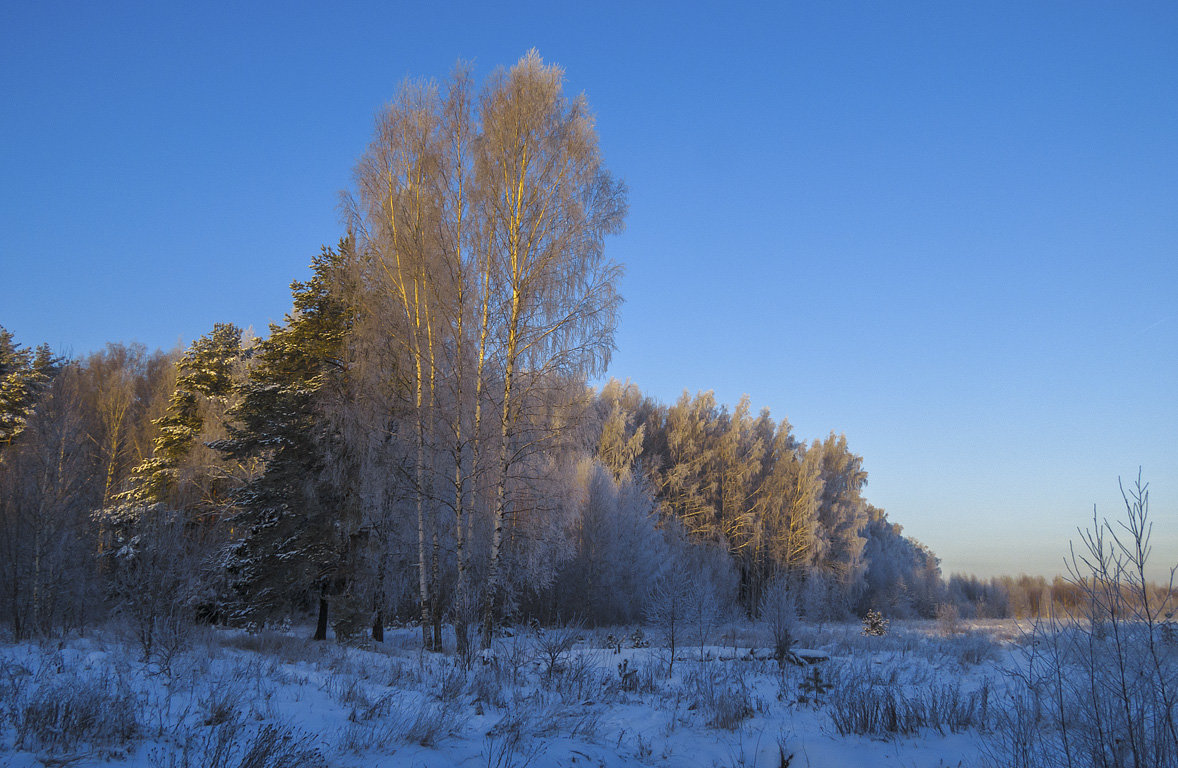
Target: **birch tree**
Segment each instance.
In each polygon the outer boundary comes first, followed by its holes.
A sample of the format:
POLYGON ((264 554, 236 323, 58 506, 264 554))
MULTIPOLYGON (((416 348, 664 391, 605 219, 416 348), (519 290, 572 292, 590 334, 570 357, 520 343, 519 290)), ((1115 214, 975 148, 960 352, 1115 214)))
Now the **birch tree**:
POLYGON ((372 288, 367 310, 380 316, 382 329, 395 347, 391 359, 404 358, 408 365, 387 367, 388 372, 409 372, 409 380, 393 387, 411 398, 407 408, 413 431, 412 483, 417 531, 418 592, 424 646, 436 649, 441 639, 431 631, 437 615, 436 590, 431 588, 427 548, 430 527, 435 524, 433 510, 427 507, 427 445, 431 445, 438 372, 436 313, 441 270, 435 268, 441 257, 438 237, 441 212, 436 192, 444 158, 441 129, 441 103, 436 83, 405 82, 396 97, 378 117, 375 138, 356 169, 357 197, 354 221, 359 225, 372 288))
POLYGON ((476 171, 487 223, 485 233, 503 293, 497 307, 504 327, 496 360, 499 367, 499 441, 489 559, 483 606, 483 643, 489 644, 495 616, 495 602, 500 585, 504 522, 518 511, 509 495, 514 472, 524 459, 544 446, 552 432, 528 433, 529 410, 544 400, 543 391, 561 379, 579 379, 602 370, 610 355, 618 297, 614 285, 621 268, 604 257, 604 237, 621 230, 626 207, 624 187, 607 172, 601 159, 592 115, 583 96, 569 100, 563 93, 564 72, 558 67, 544 64, 534 49, 509 70, 500 70, 491 77, 480 103, 480 127, 476 171))
MULTIPOLYGON (((481 555, 483 632, 488 637, 504 579, 504 526, 535 491, 524 487, 528 478, 546 472, 542 458, 572 423, 560 400, 585 400, 584 377, 602 369, 612 347, 618 267, 603 256, 603 239, 620 228, 625 209, 625 190, 602 166, 592 119, 584 98, 568 99, 563 93, 563 72, 531 52, 510 70, 497 70, 476 99, 467 69, 459 67, 447 83, 408 82, 378 118, 375 138, 358 165, 350 214, 362 256, 365 329, 370 345, 384 343, 383 390, 398 393, 404 407, 400 417, 413 433, 404 463, 416 524, 417 587, 425 646, 439 648, 443 595, 454 595, 456 616, 473 603, 471 546, 477 510, 487 510, 490 543, 481 555), (451 540, 456 573, 452 580, 444 573, 451 540)), ((460 645, 467 640, 456 619, 460 645)))

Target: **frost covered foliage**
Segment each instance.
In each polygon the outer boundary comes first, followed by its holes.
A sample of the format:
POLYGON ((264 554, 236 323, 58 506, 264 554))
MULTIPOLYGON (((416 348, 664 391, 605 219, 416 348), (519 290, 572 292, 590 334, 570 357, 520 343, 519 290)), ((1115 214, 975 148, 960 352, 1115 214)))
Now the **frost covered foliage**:
POLYGON ((780 664, 785 662, 795 639, 794 634, 799 623, 797 590, 787 577, 781 576, 769 584, 762 598, 760 606, 760 616, 770 635, 774 657, 780 664))
POLYGON ((577 467, 574 492, 578 513, 574 523, 575 555, 562 569, 555 588, 555 601, 568 616, 578 616, 593 624, 626 624, 641 618, 647 596, 665 550, 651 498, 637 481, 628 476, 619 481, 597 460, 585 459, 577 467))
POLYGON ((889 521, 883 511, 869 506, 869 519, 863 533, 866 539, 863 555, 867 565, 864 577, 865 591, 860 603, 861 609, 876 605, 885 608, 889 615, 899 618, 932 617, 944 591, 938 560, 928 547, 911 538, 902 535, 902 526, 889 521))
POLYGON ((1014 674, 1021 688, 1000 730, 1002 741, 994 763, 1018 766, 1092 766, 1098 768, 1161 768, 1178 765, 1178 638, 1170 618, 1175 608, 1172 586, 1160 597, 1145 579, 1151 527, 1148 511, 1148 488, 1139 480, 1129 491, 1123 489, 1126 517, 1115 524, 1095 519, 1072 552, 1070 581, 1083 597, 1083 611, 1036 621, 1025 639, 1022 662, 1014 674))
POLYGON ((869 765, 932 768, 975 758, 977 743, 990 740, 995 704, 1005 705, 1009 694, 994 687, 995 658, 976 668, 950 663, 956 638, 941 638, 930 623, 902 622, 886 638, 863 638, 854 624, 795 627, 811 666, 776 663, 767 626, 735 620, 727 623, 720 643, 696 648, 694 638, 681 649, 672 673, 662 645, 609 639, 622 629, 513 627, 468 664, 458 654, 421 652, 415 627, 390 628, 384 644, 361 648, 313 642, 305 631, 286 633, 216 629, 198 633, 167 669, 142 659, 137 643, 118 632, 101 629, 53 643, 0 644, 0 764, 105 764, 115 768, 282 768, 335 765, 410 765, 431 768, 458 765, 612 765, 655 764, 681 768, 703 765, 779 765, 778 735, 789 737, 787 755, 807 753, 813 765, 869 765), (857 735, 884 737, 900 748, 881 756, 879 743, 857 735))
POLYGON ((668 556, 653 584, 647 601, 645 618, 661 637, 662 644, 668 653, 668 676, 673 672, 676 655, 682 647, 695 646, 701 655, 723 615, 724 608, 734 602, 738 578, 723 550, 706 543, 694 543, 672 525, 667 532, 668 556))

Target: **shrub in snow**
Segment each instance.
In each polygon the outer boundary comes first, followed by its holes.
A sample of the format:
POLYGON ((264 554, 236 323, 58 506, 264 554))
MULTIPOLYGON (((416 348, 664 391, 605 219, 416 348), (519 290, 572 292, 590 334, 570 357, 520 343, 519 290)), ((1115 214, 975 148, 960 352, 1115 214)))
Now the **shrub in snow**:
POLYGON ((241 759, 238 768, 317 768, 328 764, 318 748, 313 745, 313 738, 292 728, 276 725, 265 725, 252 740, 241 759))
POLYGON ((936 610, 936 617, 939 633, 946 637, 951 637, 959 634, 962 630, 959 611, 956 605, 952 603, 941 603, 936 610))
POLYGON ((572 622, 565 626, 554 627, 538 633, 536 641, 536 645, 544 668, 544 675, 546 679, 550 679, 562 670, 569 654, 578 641, 584 629, 580 622, 572 622))
POLYGON ((166 669, 177 654, 190 644, 193 628, 193 614, 200 595, 199 558, 185 528, 187 519, 181 512, 159 505, 145 506, 123 519, 125 541, 105 555, 109 569, 109 591, 117 613, 126 618, 134 638, 141 648, 144 661, 156 660, 166 669))
POLYGON ((779 665, 784 663, 789 657, 794 641, 794 634, 798 621, 797 599, 791 585, 786 577, 780 576, 768 584, 760 604, 760 615, 769 632, 771 638, 773 654, 779 665))
POLYGON ((602 691, 603 686, 609 683, 607 675, 590 657, 582 654, 570 657, 555 676, 545 678, 548 689, 558 693, 565 702, 584 702, 599 695, 602 691))
POLYGON ((744 720, 754 715, 761 705, 742 675, 740 665, 729 667, 719 663, 708 663, 700 662, 684 677, 683 692, 690 708, 702 712, 706 717, 709 726, 726 730, 736 730, 744 720))
POLYGON ((488 768, 526 768, 543 752, 544 746, 543 742, 533 738, 530 718, 521 710, 517 708, 504 715, 486 736, 482 755, 488 768))
POLYGON ((1122 488, 1126 517, 1115 524, 1095 518, 1071 552, 1068 582, 1075 592, 1078 612, 1064 616, 1054 614, 1033 624, 1024 644, 1024 657, 1014 675, 1020 690, 1001 728, 995 761, 1017 766, 1078 765, 1172 768, 1178 765, 1178 659, 1167 642, 1169 616, 1178 601, 1171 582, 1158 590, 1146 578, 1151 529, 1148 507, 1148 488, 1139 478, 1131 489, 1122 488))
POLYGON ((943 653, 957 661, 962 667, 976 666, 997 657, 997 648, 992 637, 983 632, 967 632, 941 641, 940 645, 943 653))
POLYGON ((862 634, 865 636, 874 636, 881 637, 886 635, 888 629, 889 621, 877 610, 872 609, 867 611, 863 619, 863 627, 862 634))
POLYGON ((923 730, 934 730, 942 734, 967 730, 988 730, 991 722, 990 689, 986 681, 977 690, 968 691, 958 682, 931 685, 901 686, 896 678, 895 671, 885 679, 865 666, 852 669, 841 675, 830 691, 828 705, 831 718, 837 731, 843 735, 851 734, 880 736, 917 733, 923 730))
POLYGON ((139 731, 139 719, 134 695, 124 682, 107 676, 88 678, 69 672, 60 675, 48 672, 23 690, 17 700, 11 704, 10 716, 16 729, 16 744, 19 749, 44 749, 52 752, 73 751, 80 745, 95 747, 119 746, 128 743, 139 731))
POLYGON ((444 738, 457 732, 462 724, 462 717, 456 702, 439 702, 426 700, 414 695, 390 693, 383 696, 364 709, 353 709, 340 741, 342 747, 358 753, 377 747, 411 743, 427 747, 434 746, 444 738))
POLYGON ((824 679, 821 670, 818 666, 812 666, 809 674, 798 684, 799 694, 798 699, 799 703, 819 702, 821 698, 832 689, 833 684, 824 679))

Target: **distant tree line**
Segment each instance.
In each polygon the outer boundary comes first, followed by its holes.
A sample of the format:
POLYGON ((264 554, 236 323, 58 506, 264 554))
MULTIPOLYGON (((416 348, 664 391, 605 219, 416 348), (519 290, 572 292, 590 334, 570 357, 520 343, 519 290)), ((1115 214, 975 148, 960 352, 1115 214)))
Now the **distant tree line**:
POLYGON ((344 239, 314 257, 309 280, 292 283, 293 310, 262 339, 223 323, 182 351, 158 352, 117 344, 82 359, 58 360, 43 346, 31 351, 0 328, 0 614, 17 638, 79 628, 114 612, 129 620, 148 655, 182 639, 186 627, 198 621, 254 626, 313 615, 317 637, 381 636, 390 620, 416 620, 426 648, 440 649, 449 624, 461 653, 489 640, 498 622, 530 619, 635 622, 656 614, 689 586, 697 602, 755 617, 771 584, 788 592, 793 609, 821 622, 879 609, 892 616, 932 616, 947 599, 980 616, 1012 612, 1030 592, 997 582, 941 578, 937 557, 861 496, 868 476, 841 434, 806 443, 765 411, 753 416, 747 397, 729 409, 706 391, 665 405, 616 380, 595 392, 585 382, 603 371, 612 349, 620 268, 603 254, 606 237, 622 229, 626 190, 604 167, 587 103, 563 94, 563 72, 531 53, 477 89, 461 66, 447 82, 407 82, 378 118, 372 142, 357 165, 344 239))

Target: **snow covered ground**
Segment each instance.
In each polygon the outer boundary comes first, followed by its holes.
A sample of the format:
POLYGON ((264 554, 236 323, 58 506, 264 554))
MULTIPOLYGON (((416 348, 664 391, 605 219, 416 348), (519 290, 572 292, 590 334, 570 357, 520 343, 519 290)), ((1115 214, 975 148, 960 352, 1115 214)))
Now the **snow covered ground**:
POLYGON ((895 623, 885 637, 862 637, 859 625, 801 627, 796 647, 812 664, 778 666, 756 627, 736 625, 714 633, 711 646, 679 648, 672 667, 667 649, 636 642, 633 628, 520 631, 464 666, 451 654, 422 654, 414 628, 389 631, 385 643, 363 648, 308 641, 306 632, 248 634, 229 630, 208 630, 166 666, 137 662, 138 648, 111 629, 64 641, 0 645, 0 766, 71 765, 283 768, 301 766, 485 766, 492 768, 655 765, 705 767, 980 766, 1000 763, 988 754, 1010 680, 1002 671, 1016 660, 1018 633, 1013 623, 993 623, 945 636, 935 623, 895 623))

